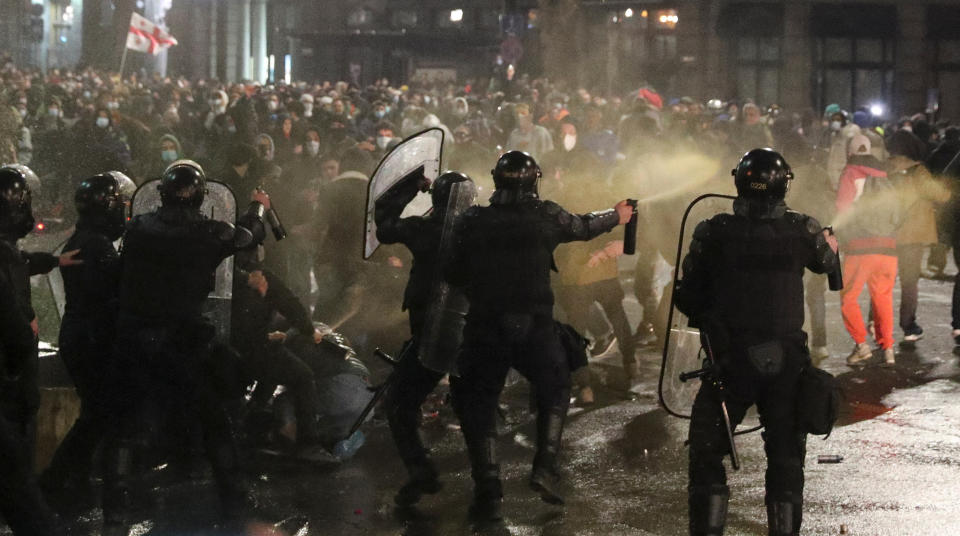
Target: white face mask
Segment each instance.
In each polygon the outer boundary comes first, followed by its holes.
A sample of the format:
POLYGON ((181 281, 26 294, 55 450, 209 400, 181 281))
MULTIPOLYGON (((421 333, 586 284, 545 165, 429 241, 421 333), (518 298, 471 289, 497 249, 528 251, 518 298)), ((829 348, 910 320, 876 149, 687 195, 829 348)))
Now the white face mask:
POLYGON ((842 123, 839 121, 831 121, 830 126, 831 130, 835 131, 839 131, 842 127, 842 123))
POLYGON ((388 136, 379 136, 376 140, 376 144, 380 150, 385 150, 389 144, 392 138, 388 136))
POLYGON ((19 109, 19 114, 21 118, 25 118, 27 114, 27 110, 25 109, 19 109))
POLYGON ((913 130, 912 126, 906 125, 902 127, 902 129, 908 132, 913 132, 913 130))
POLYGON ((268 110, 272 112, 276 110, 278 107, 278 102, 272 100, 267 102, 267 106, 268 110))
POLYGON ((320 143, 319 141, 309 141, 306 146, 308 152, 311 156, 315 156, 319 153, 320 143))
POLYGON ((103 117, 98 117, 96 120, 96 126, 100 127, 101 128, 105 128, 109 126, 110 122, 111 121, 107 118, 103 117))
POLYGON ((576 145, 577 139, 576 135, 568 135, 570 134, 564 136, 563 140, 563 144, 564 148, 568 151, 572 150, 576 145))
POLYGON ((111 101, 107 103, 107 108, 113 110, 115 110, 119 108, 119 103, 115 101, 111 101))
POLYGON ((48 108, 48 115, 52 117, 59 117, 61 111, 57 108, 50 107, 52 108, 48 108))
POLYGON ((313 103, 309 102, 305 102, 303 103, 304 111, 304 117, 312 117, 313 107, 313 103))

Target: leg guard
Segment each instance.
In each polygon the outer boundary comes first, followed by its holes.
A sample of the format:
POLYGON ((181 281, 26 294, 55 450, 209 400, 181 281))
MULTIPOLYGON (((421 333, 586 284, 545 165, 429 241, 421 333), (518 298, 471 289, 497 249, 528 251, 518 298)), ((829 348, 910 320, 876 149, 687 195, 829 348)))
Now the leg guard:
POLYGON ((723 536, 729 497, 729 489, 725 484, 700 487, 691 487, 688 494, 689 516, 689 528, 691 536, 723 536))
POLYGON ((802 520, 802 499, 795 497, 790 497, 790 500, 767 500, 768 532, 769 536, 798 536, 800 533, 800 528, 802 520))
POLYGON ((472 475, 475 483, 474 496, 471 508, 471 516, 475 521, 483 523, 499 521, 502 517, 501 508, 503 495, 495 449, 496 437, 490 436, 479 441, 468 443, 468 451, 472 467, 472 475))
POLYGON ((558 458, 562 443, 562 435, 566 414, 566 408, 555 408, 545 411, 540 411, 537 416, 537 426, 538 430, 537 443, 537 453, 534 460, 530 483, 532 489, 540 493, 542 500, 552 504, 563 504, 563 499, 558 493, 559 479, 558 458))

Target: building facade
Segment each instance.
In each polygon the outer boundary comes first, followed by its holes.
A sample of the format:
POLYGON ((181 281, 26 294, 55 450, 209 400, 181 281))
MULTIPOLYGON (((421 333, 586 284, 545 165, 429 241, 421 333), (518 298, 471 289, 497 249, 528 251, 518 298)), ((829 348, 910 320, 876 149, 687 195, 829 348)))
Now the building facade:
POLYGON ((513 64, 519 73, 565 78, 590 89, 625 93, 647 83, 665 95, 744 100, 819 110, 835 102, 846 108, 873 104, 893 115, 926 109, 943 117, 960 118, 960 2, 953 0, 262 0, 0 0, 0 46, 19 63, 50 69, 84 62, 108 68, 119 63, 125 21, 133 9, 161 18, 181 44, 170 50, 168 60, 134 57, 132 65, 197 78, 210 77, 226 80, 347 80, 363 85, 383 77, 399 83, 421 78, 482 78, 513 64))

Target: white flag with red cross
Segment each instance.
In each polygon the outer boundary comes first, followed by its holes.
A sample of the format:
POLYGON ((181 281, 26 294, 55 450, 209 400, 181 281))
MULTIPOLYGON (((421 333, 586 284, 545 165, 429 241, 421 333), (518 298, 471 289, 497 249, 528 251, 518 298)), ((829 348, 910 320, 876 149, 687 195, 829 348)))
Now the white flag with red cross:
POLYGON ((178 44, 177 40, 165 30, 137 13, 133 13, 131 17, 128 35, 126 43, 126 48, 155 55, 168 48, 178 44))

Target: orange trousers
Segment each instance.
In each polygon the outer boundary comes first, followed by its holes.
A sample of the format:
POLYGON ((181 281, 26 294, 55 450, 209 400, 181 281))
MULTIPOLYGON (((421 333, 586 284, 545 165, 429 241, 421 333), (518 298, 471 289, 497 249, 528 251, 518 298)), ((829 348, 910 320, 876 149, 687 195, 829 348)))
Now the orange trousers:
POLYGON ((865 342, 868 334, 858 300, 865 283, 870 295, 877 341, 883 349, 892 348, 894 343, 893 334, 893 291, 897 275, 897 257, 891 255, 867 254, 865 255, 846 255, 843 264, 843 280, 844 288, 841 295, 842 315, 845 327, 857 344, 865 342))

